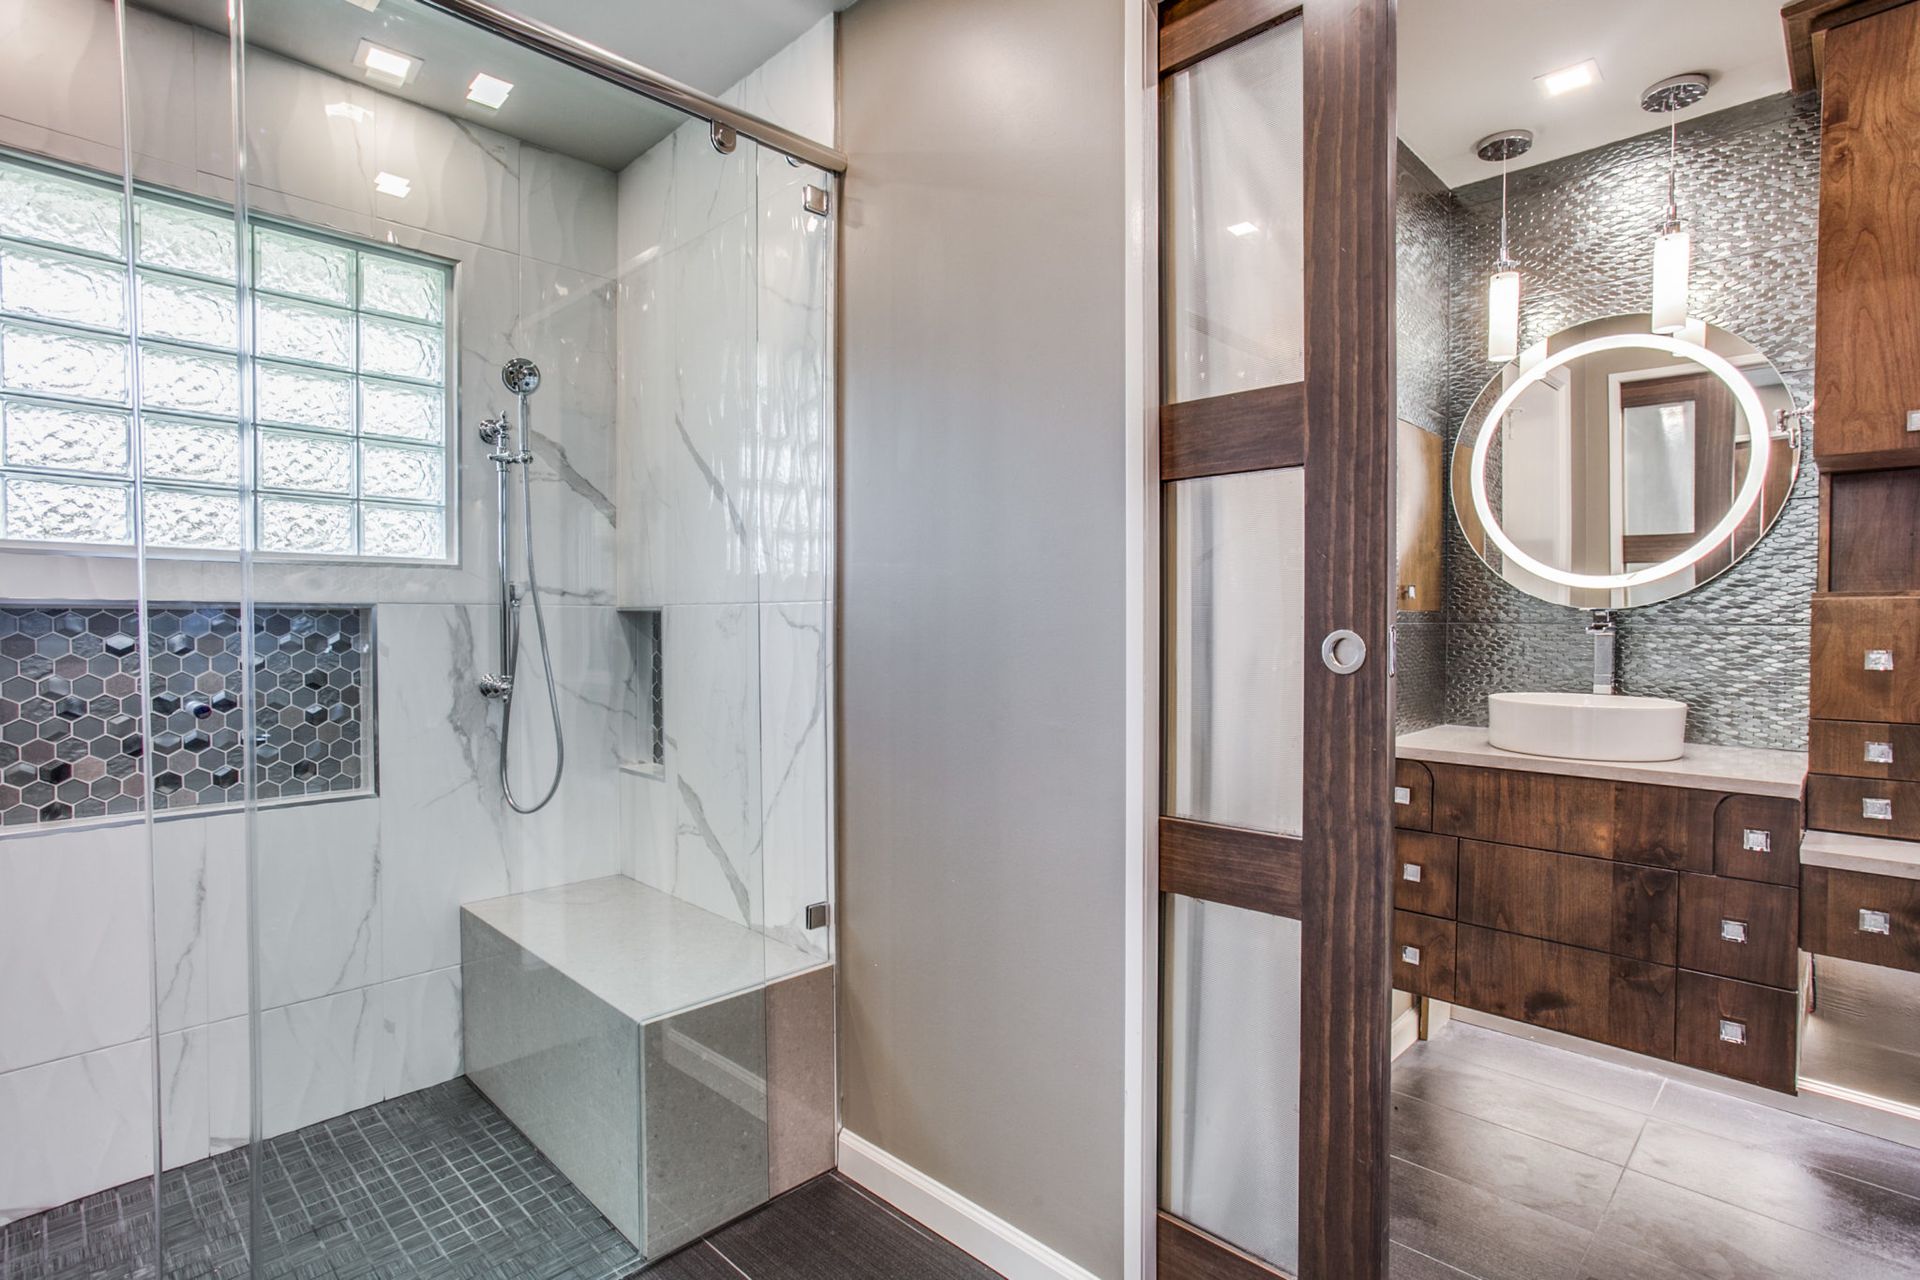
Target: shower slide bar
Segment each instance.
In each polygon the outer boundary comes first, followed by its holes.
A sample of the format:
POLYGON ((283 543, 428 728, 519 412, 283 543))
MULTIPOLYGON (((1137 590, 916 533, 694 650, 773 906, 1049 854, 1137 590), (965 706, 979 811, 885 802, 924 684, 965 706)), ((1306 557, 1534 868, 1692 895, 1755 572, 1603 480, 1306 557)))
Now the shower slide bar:
POLYGON ((694 88, 549 25, 478 0, 419 0, 419 3, 633 91, 655 101, 726 128, 793 159, 838 174, 847 171, 847 155, 748 112, 740 111, 694 88))

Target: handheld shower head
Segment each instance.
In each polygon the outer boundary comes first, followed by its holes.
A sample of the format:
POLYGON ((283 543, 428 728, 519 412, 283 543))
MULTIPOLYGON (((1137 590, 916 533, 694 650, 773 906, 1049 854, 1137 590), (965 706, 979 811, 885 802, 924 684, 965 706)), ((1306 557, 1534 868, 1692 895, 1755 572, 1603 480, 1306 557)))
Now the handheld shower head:
POLYGON ((515 395, 529 395, 537 390, 541 380, 540 370, 534 362, 525 358, 513 358, 502 367, 502 381, 506 388, 515 395))

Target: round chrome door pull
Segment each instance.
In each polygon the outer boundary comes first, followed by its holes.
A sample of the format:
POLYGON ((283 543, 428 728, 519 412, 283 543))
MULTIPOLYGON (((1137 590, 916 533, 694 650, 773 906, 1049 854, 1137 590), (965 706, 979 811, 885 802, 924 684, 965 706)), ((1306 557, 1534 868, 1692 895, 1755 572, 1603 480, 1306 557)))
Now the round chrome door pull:
POLYGON ((1323 641, 1320 650, 1322 661, 1334 673, 1343 675, 1350 674, 1360 669, 1366 660, 1367 646, 1363 638, 1350 629, 1341 629, 1328 634, 1323 641))

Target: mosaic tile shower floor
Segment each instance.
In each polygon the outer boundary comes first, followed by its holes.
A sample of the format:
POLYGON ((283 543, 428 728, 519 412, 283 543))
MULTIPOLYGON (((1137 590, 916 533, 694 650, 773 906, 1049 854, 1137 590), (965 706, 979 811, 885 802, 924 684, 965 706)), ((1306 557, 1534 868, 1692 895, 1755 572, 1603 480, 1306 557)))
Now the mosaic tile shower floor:
MULTIPOLYGON (((462 1078, 274 1138, 265 1144, 266 1251, 258 1276, 326 1280, 420 1277, 436 1280, 610 1280, 633 1273, 640 1255, 495 1107, 462 1078)), ((154 1276, 151 1190, 139 1181, 0 1227, 0 1280, 72 1280, 154 1276)), ((237 1150, 172 1171, 162 1178, 164 1280, 227 1280, 245 1276, 246 1154, 237 1150)))

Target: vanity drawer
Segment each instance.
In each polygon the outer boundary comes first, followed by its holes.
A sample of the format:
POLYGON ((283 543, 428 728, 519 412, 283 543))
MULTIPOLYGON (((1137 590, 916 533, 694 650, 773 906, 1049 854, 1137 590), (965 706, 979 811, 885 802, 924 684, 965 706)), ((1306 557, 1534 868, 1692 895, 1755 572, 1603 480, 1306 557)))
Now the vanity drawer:
POLYGON ((1812 866, 1804 869, 1802 892, 1803 947, 1816 954, 1920 973, 1920 881, 1812 866))
POLYGON ((1811 722, 1808 767, 1811 773, 1867 778, 1920 781, 1920 725, 1911 725, 1852 721, 1818 720, 1811 722))
POLYGON ((1455 916, 1457 851, 1457 838, 1419 831, 1399 830, 1395 832, 1394 900, 1396 908, 1450 919, 1455 916))
POLYGON ((1633 1051, 1671 1059, 1674 1049, 1676 969, 1668 967, 1462 924, 1456 930, 1455 1001, 1475 1009, 1633 1051))
POLYGON ((1462 841, 1459 853, 1458 920, 1466 923, 1661 964, 1676 963, 1677 874, 1667 870, 1476 841, 1462 841))
POLYGON ((1682 970, 1679 975, 1675 1059, 1686 1065, 1791 1094, 1797 1090, 1797 1045, 1798 999, 1796 992, 1682 970))
POLYGON ((1416 995, 1449 1002, 1455 1000, 1455 923, 1398 909, 1394 912, 1393 943, 1393 987, 1416 995))
POLYGON ((1433 779, 1427 766, 1419 761, 1396 759, 1393 800, 1394 823, 1396 827, 1423 831, 1432 829, 1433 779))
POLYGON ((1799 855, 1802 832, 1801 806, 1793 799, 1734 794, 1721 801, 1715 813, 1714 872, 1720 876, 1797 886, 1800 873, 1799 855))
POLYGON ((1713 864, 1713 815, 1723 793, 1701 790, 1433 763, 1430 767, 1433 775, 1433 830, 1447 834, 1519 847, 1550 850, 1680 870, 1711 871, 1713 864))
POLYGON ((1684 871, 1707 872, 1713 870, 1715 815, 1724 793, 1700 789, 1649 785, 1622 782, 1615 784, 1613 857, 1617 860, 1684 871))
POLYGON ((1812 775, 1807 780, 1808 824, 1813 829, 1908 840, 1920 840, 1920 782, 1867 779, 1812 775))
POLYGON ((1920 724, 1920 596, 1815 596, 1812 601, 1810 714, 1819 719, 1920 724))
POLYGON ((1682 968, 1782 988, 1796 987, 1799 940, 1799 892, 1791 887, 1718 877, 1683 875, 1679 888, 1679 963, 1682 968))

